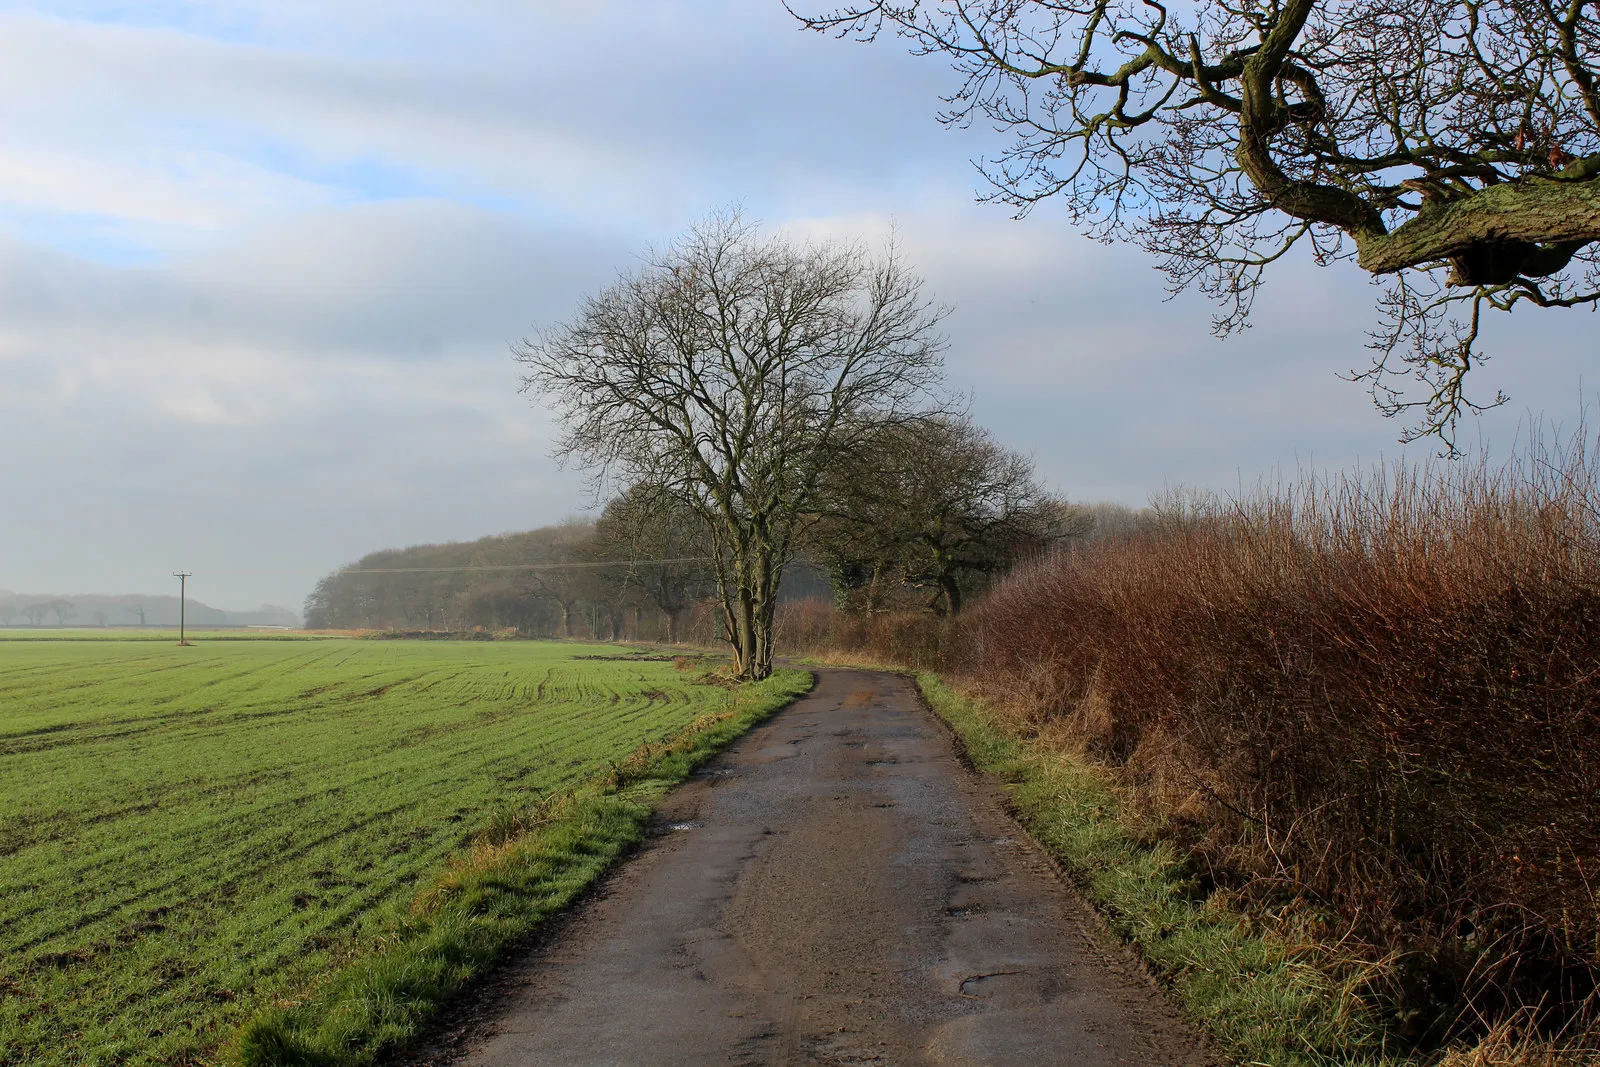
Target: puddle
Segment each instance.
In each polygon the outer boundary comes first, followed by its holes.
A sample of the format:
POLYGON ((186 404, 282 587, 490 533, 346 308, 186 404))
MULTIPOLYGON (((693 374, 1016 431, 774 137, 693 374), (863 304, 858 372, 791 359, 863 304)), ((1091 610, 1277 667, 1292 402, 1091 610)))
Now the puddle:
POLYGON ((702 828, 704 824, 700 822, 689 821, 669 824, 666 829, 670 831, 684 831, 702 828))

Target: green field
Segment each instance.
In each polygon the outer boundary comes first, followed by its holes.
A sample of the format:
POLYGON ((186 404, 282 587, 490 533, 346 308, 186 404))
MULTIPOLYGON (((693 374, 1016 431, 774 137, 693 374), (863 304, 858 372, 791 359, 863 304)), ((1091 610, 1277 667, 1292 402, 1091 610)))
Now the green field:
POLYGON ((624 654, 614 648, 520 642, 204 641, 188 649, 151 641, 0 641, 0 1064, 203 1062, 246 1019, 370 948, 397 924, 416 894, 496 814, 526 805, 736 700, 730 690, 698 682, 664 661, 579 659, 624 654))

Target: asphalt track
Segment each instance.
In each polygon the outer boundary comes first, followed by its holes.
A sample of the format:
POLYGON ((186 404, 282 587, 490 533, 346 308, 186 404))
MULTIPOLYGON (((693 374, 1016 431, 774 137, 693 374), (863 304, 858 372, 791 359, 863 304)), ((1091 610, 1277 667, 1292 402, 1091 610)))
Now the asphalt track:
POLYGON ((474 1016, 456 1025, 445 1060, 474 1067, 761 1064, 1138 1065, 1186 1067, 1211 1061, 1162 996, 1119 947, 1107 943, 1094 918, 1009 818, 993 785, 965 767, 948 732, 923 708, 908 681, 890 674, 826 669, 813 692, 735 744, 666 800, 651 841, 543 944, 506 971, 474 1016))

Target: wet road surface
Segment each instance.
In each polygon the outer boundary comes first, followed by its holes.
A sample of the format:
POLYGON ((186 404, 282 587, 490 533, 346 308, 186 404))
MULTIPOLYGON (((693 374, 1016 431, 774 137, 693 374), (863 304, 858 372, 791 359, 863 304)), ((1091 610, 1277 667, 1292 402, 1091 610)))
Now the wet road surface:
POLYGON ((654 838, 541 946, 502 975, 498 999, 458 1035, 451 1061, 473 1067, 719 1064, 1139 1065, 1183 1067, 1210 1062, 1163 997, 1116 946, 1108 947, 1093 918, 1006 814, 994 786, 964 767, 947 732, 922 708, 910 683, 896 675, 825 669, 815 691, 742 739, 664 801, 654 838))

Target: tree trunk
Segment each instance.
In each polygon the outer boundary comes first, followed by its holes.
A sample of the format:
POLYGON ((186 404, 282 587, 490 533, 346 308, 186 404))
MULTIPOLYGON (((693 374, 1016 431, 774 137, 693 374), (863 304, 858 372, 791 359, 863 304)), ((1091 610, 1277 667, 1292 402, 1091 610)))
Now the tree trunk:
POLYGON ((771 546, 757 545, 743 575, 740 613, 745 635, 743 668, 740 672, 740 678, 756 681, 770 677, 774 652, 773 637, 778 571, 771 546))
POLYGON ((962 605, 962 597, 959 582, 953 575, 945 575, 941 580, 941 588, 945 602, 946 614, 953 616, 960 612, 962 605))
POLYGON ((863 612, 869 617, 879 611, 880 599, 880 579, 883 565, 881 560, 874 560, 871 574, 866 585, 866 591, 863 602, 863 612))
POLYGON ((573 607, 570 602, 562 602, 563 620, 563 637, 569 640, 572 636, 572 613, 573 607))

